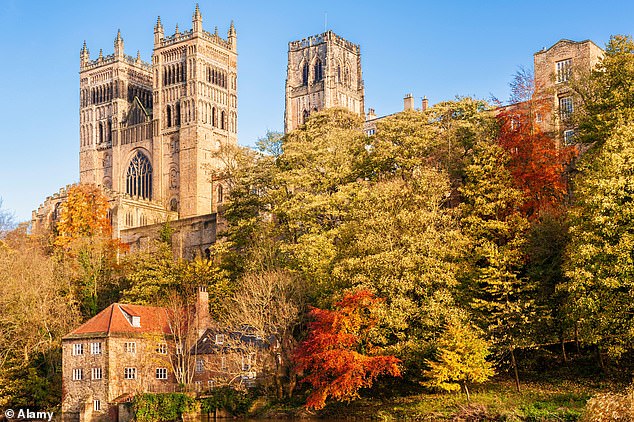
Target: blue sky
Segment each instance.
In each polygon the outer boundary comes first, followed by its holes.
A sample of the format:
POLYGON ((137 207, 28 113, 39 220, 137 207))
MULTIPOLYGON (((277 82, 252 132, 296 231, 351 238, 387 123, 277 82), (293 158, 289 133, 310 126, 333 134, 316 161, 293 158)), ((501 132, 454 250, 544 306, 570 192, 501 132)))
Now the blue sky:
MULTIPOLYGON (((239 143, 250 146, 268 130, 282 130, 287 42, 323 32, 326 13, 329 29, 361 46, 367 108, 373 106, 379 116, 401 110, 404 93, 413 93, 419 105, 421 96, 428 96, 431 104, 463 94, 487 99, 492 95, 503 100, 508 97, 508 83, 519 66, 532 67, 532 54, 562 38, 576 40, 591 39, 602 47, 613 33, 632 34, 634 2, 597 1, 376 1, 350 2, 325 0, 317 1, 199 1, 204 28, 210 32, 217 25, 221 34, 226 34, 230 21, 234 20, 238 35, 239 143)), ((0 194, 5 208, 13 211, 19 221, 30 219, 30 212, 48 196, 64 185, 78 181, 78 83, 79 53, 83 40, 87 42, 92 58, 96 58, 100 48, 111 55, 117 30, 121 28, 126 54, 135 55, 139 49, 143 59, 150 62, 153 39, 153 27, 160 14, 167 35, 173 33, 176 22, 183 29, 190 29, 195 1, 140 0, 78 1, 74 0, 36 1, 0 0, 0 52, 3 59, 0 68, 0 194)))

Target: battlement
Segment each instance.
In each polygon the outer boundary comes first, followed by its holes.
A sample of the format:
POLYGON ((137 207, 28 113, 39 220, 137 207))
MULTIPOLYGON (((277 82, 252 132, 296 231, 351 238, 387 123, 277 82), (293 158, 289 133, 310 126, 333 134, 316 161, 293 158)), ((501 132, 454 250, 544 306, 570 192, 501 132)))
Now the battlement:
MULTIPOLYGON (((90 70, 103 66, 115 63, 118 59, 115 54, 100 57, 94 60, 89 61, 85 64, 81 66, 81 71, 90 70)), ((138 57, 134 57, 130 55, 123 55, 123 62, 132 65, 139 67, 146 71, 150 72, 152 68, 151 64, 143 61, 138 57)))
MULTIPOLYGON (((189 40, 194 37, 194 33, 193 29, 188 31, 178 32, 170 36, 166 36, 160 39, 159 47, 166 47, 180 42, 189 40)), ((221 37, 216 33, 212 33, 202 30, 202 38, 220 46, 227 49, 232 49, 231 43, 227 40, 221 37)))
POLYGON ((293 41, 289 42, 289 51, 296 51, 305 48, 325 43, 329 41, 335 44, 358 53, 360 52, 360 46, 349 41, 341 37, 330 30, 324 33, 310 36, 301 40, 293 41))

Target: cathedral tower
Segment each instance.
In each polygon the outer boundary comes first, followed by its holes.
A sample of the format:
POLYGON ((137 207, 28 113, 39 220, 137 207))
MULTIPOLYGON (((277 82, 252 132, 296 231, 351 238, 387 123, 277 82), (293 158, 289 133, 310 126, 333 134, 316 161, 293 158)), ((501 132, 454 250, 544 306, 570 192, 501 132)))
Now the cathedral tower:
POLYGON ((361 67, 360 47, 338 36, 330 30, 322 34, 309 37, 300 41, 293 41, 289 43, 285 106, 285 131, 288 132, 300 126, 312 112, 332 107, 343 107, 362 116, 364 112, 364 90, 361 67))
POLYGON ((208 214, 216 211, 217 204, 223 200, 223 182, 214 178, 212 170, 221 168, 221 163, 213 162, 212 155, 224 143, 237 144, 237 49, 235 28, 232 21, 225 40, 219 36, 217 27, 213 34, 202 29, 202 14, 197 5, 192 18, 192 30, 180 32, 177 25, 174 35, 166 36, 159 18, 155 27, 154 48, 152 63, 154 75, 153 96, 155 100, 153 117, 155 136, 154 161, 161 170, 160 189, 170 209, 178 210, 180 218, 208 214))

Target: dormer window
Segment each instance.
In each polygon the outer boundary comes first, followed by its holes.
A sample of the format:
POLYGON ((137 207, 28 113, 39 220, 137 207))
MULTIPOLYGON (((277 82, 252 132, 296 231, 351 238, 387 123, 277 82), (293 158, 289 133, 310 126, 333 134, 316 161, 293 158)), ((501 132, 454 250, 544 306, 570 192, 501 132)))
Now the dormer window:
POLYGON ((132 316, 132 326, 135 327, 139 327, 141 326, 140 321, 140 317, 138 316, 132 316))
POLYGON ((136 327, 141 327, 140 318, 140 316, 136 316, 132 315, 124 310, 124 309, 120 307, 120 309, 124 316, 131 326, 136 327))
POLYGON ((215 337, 215 344, 218 345, 222 345, 224 342, 224 334, 216 334, 215 337))

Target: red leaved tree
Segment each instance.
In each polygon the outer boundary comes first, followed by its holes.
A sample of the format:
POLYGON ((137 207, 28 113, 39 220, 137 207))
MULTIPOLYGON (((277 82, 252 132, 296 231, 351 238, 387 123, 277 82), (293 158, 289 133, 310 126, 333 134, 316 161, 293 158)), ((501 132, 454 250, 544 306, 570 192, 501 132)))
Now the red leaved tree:
POLYGON ((306 373, 303 381, 310 384, 313 389, 307 400, 306 407, 321 410, 329 397, 338 400, 349 400, 358 396, 358 389, 365 387, 370 387, 379 375, 400 376, 399 359, 393 356, 379 355, 369 340, 368 335, 376 320, 373 315, 376 305, 382 301, 367 290, 360 290, 353 293, 348 293, 335 305, 333 310, 311 309, 310 314, 315 320, 309 324, 309 333, 307 339, 302 342, 295 351, 294 358, 298 371, 306 373))
POLYGON ((532 75, 521 69, 511 84, 512 93, 511 100, 515 103, 500 110, 497 117, 500 123, 499 144, 509 152, 511 158, 508 166, 517 186, 524 194, 523 211, 528 218, 535 218, 542 212, 558 208, 567 193, 567 179, 565 175, 566 167, 574 157, 576 150, 573 146, 561 145, 553 135, 543 131, 541 126, 547 127, 545 119, 552 115, 552 106, 549 101, 534 99, 532 75))

